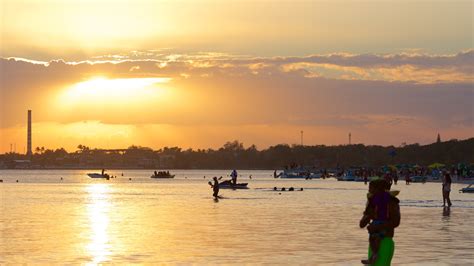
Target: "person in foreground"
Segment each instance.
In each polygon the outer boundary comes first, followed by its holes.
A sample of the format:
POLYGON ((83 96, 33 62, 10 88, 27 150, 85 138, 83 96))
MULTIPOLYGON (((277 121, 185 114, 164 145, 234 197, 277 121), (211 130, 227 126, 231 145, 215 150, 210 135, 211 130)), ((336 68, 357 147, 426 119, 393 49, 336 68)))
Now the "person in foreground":
POLYGON ((377 265, 390 265, 394 250, 394 244, 393 240, 394 232, 394 228, 398 227, 400 221, 399 200, 395 197, 400 192, 396 191, 388 192, 390 185, 386 180, 381 179, 377 180, 374 180, 369 183, 369 192, 367 196, 367 205, 359 224, 361 228, 367 227, 369 234, 369 252, 368 259, 360 261, 364 264, 377 265))

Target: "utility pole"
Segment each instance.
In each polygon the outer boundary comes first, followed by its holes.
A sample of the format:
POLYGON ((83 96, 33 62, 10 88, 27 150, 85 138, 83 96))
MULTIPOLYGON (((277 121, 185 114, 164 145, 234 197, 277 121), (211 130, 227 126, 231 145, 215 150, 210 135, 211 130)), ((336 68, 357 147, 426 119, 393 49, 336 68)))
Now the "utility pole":
POLYGON ((349 140, 349 145, 351 145, 351 134, 350 132, 348 136, 349 140))
POLYGON ((303 133, 305 132, 301 131, 300 134, 301 132, 301 146, 303 146, 303 133))
POLYGON ((27 150, 26 155, 31 156, 32 154, 32 111, 30 110, 28 110, 27 115, 27 150))

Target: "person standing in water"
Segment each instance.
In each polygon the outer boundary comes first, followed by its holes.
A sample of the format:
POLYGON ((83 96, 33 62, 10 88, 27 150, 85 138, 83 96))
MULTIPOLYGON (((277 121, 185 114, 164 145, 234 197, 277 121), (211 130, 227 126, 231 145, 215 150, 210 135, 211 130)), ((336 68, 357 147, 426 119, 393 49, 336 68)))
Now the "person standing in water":
POLYGON ((218 198, 219 188, 219 184, 218 179, 217 177, 213 177, 213 179, 214 183, 212 185, 209 181, 209 183, 213 189, 213 196, 216 200, 218 198))
POLYGON ((378 180, 374 180, 369 183, 369 193, 367 196, 368 202, 362 218, 361 219, 359 225, 362 228, 367 227, 370 236, 369 239, 369 252, 368 259, 361 261, 365 264, 378 265, 390 265, 393 257, 395 246, 393 239, 394 233, 394 228, 398 227, 400 223, 400 217, 399 200, 395 197, 399 192, 388 192, 389 184, 386 180, 380 179, 378 180))
POLYGON ((449 208, 452 204, 450 200, 450 196, 451 186, 452 181, 449 173, 446 173, 444 177, 442 187, 443 203, 443 207, 445 207, 447 202, 448 206, 449 208))
POLYGON ((236 170, 234 169, 231 174, 230 177, 231 175, 232 180, 232 184, 235 185, 237 184, 237 175, 238 175, 236 170))

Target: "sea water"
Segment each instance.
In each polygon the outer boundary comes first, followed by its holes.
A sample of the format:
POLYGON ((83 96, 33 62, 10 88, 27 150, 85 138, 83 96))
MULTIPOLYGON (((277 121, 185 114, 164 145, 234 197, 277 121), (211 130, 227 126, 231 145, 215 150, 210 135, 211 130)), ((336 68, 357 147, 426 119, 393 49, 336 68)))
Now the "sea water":
MULTIPOLYGON (((365 205, 367 186, 359 182, 339 182, 334 179, 293 180, 273 179, 273 171, 240 170, 238 182, 250 183, 247 190, 221 190, 222 199, 215 201, 208 183, 213 176, 228 178, 229 170, 170 170, 177 176, 173 179, 151 179, 152 170, 109 170, 116 178, 108 180, 87 178, 86 173, 100 170, 0 170, 0 238, 0 263, 63 264, 135 263, 164 264, 186 263, 205 264, 318 264, 360 265, 360 260, 366 257, 368 242, 367 231, 357 226, 365 205), (273 191, 273 187, 294 187, 296 191, 273 191)), ((414 183, 407 185, 400 181, 393 189, 400 190, 401 224, 395 231, 394 239, 396 247, 393 264, 431 265, 454 264, 472 265, 474 261, 474 194, 457 193, 465 185, 453 183, 451 195, 453 206, 449 209, 442 208, 441 183, 414 183)))

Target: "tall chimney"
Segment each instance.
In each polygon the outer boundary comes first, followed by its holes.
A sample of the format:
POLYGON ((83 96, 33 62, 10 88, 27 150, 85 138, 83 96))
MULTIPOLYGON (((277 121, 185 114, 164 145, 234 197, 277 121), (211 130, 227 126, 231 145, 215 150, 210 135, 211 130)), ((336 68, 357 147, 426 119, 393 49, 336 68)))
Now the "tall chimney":
POLYGON ((28 118, 27 135, 27 151, 26 155, 31 156, 32 154, 32 134, 31 129, 32 131, 31 118, 31 110, 28 110, 28 118))

